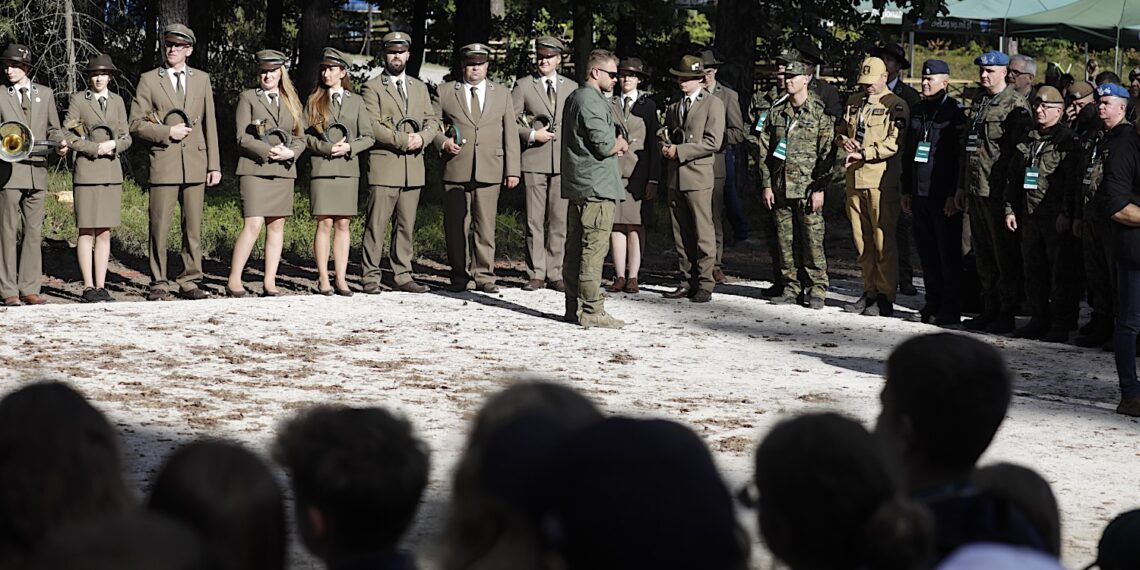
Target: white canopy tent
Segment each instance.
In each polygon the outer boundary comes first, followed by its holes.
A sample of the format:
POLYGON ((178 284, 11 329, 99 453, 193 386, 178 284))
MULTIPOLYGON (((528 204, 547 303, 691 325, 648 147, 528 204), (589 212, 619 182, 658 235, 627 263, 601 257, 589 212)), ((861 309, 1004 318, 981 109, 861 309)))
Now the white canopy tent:
POLYGON ((1037 34, 1049 31, 1065 36, 1078 34, 1104 44, 1115 46, 1115 69, 1119 70, 1121 63, 1121 46, 1134 46, 1140 44, 1140 0, 1078 0, 1059 7, 1041 12, 1011 17, 1008 25, 1011 32, 1021 34, 1037 34), (1065 30, 1070 30, 1077 34, 1066 34, 1065 30))

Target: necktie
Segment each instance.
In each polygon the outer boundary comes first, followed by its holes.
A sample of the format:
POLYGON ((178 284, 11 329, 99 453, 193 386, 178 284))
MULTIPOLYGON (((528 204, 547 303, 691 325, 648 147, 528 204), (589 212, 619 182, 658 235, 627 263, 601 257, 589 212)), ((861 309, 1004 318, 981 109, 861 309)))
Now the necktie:
POLYGON ((546 82, 547 86, 546 90, 546 94, 548 98, 550 106, 553 110, 556 106, 557 102, 557 97, 553 82, 551 79, 547 79, 546 82))
POLYGON ((334 93, 332 97, 334 103, 339 110, 342 106, 342 93, 334 93))
POLYGON ((683 124, 687 120, 687 116, 691 106, 692 100, 690 97, 686 96, 683 101, 682 108, 682 113, 681 120, 683 124))
POLYGON ((101 111, 105 113, 107 109, 107 101, 106 97, 99 97, 99 103, 101 111))
POLYGON ((184 72, 180 71, 175 72, 176 80, 176 91, 178 96, 181 101, 183 106, 185 105, 185 100, 186 96, 185 85, 183 81, 183 76, 184 72))
POLYGON ((406 111, 408 107, 408 97, 406 92, 404 88, 402 80, 397 80, 396 85, 404 104, 404 110, 406 111))
POLYGON ((21 106, 23 111, 25 115, 25 120, 30 120, 30 101, 29 92, 28 88, 24 87, 25 88, 20 88, 21 100, 21 106))
POLYGON ((631 106, 632 98, 627 96, 623 100, 623 113, 627 118, 629 115, 629 111, 631 106))
POLYGON ((473 86, 470 89, 471 96, 469 101, 470 107, 470 113, 473 120, 477 123, 481 118, 481 105, 477 87, 473 86))

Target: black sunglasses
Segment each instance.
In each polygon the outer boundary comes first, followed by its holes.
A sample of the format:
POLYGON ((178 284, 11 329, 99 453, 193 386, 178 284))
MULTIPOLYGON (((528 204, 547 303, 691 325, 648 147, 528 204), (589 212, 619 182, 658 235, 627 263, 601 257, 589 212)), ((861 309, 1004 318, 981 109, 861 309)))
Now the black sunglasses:
POLYGON ((594 68, 606 74, 612 79, 616 80, 619 76, 619 72, 617 71, 610 71, 600 68, 594 68))

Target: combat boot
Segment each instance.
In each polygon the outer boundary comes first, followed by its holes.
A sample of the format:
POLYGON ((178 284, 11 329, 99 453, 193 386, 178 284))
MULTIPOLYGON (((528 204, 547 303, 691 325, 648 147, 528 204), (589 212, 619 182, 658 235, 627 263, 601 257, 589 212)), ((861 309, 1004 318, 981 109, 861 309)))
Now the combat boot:
POLYGON ((589 328, 594 327, 599 328, 620 329, 625 325, 624 321, 619 320, 606 313, 591 313, 581 315, 578 320, 579 324, 585 328, 589 328))
POLYGON ((774 304, 798 304, 798 294, 791 291, 785 290, 781 295, 770 298, 770 302, 774 304))
MULTIPOLYGON (((856 302, 847 305, 842 309, 846 312, 851 313, 866 314, 867 309, 870 307, 874 307, 874 299, 867 294, 863 294, 856 302)), ((877 312, 877 307, 875 309, 877 312)))

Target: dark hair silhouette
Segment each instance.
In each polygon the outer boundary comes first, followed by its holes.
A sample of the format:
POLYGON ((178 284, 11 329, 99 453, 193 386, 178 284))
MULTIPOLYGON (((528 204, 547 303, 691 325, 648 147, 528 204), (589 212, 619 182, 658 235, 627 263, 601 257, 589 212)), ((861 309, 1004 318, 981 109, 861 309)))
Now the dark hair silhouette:
POLYGON ((66 528, 47 541, 44 547, 30 566, 30 570, 214 570, 219 567, 209 559, 199 537, 189 528, 165 516, 144 511, 137 511, 124 515, 119 515, 66 528))
POLYGON ((68 385, 56 382, 42 382, 27 386, 7 395, 0 403, 0 567, 30 555, 49 534, 59 527, 83 522, 106 515, 124 512, 134 503, 122 476, 120 451, 117 434, 104 416, 68 385))
POLYGON ((221 570, 272 570, 285 568, 287 545, 287 534, 283 492, 266 464, 251 452, 234 443, 207 440, 190 443, 180 448, 167 459, 157 478, 148 503, 150 509, 178 520, 197 532, 221 570))

